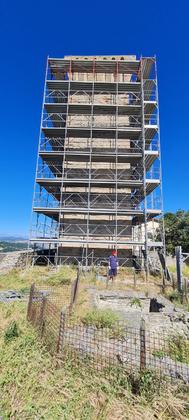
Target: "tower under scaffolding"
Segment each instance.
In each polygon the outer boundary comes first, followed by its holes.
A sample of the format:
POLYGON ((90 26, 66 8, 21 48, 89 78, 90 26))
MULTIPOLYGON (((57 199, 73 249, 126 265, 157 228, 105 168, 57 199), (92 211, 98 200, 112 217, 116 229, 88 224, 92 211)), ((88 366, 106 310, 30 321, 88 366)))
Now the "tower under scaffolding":
POLYGON ((116 249, 121 265, 143 267, 148 271, 151 257, 157 249, 164 253, 164 241, 163 224, 161 219, 162 209, 161 165, 156 57, 143 57, 139 59, 133 56, 68 56, 58 59, 49 57, 47 61, 36 174, 30 240, 34 247, 36 257, 43 255, 57 264, 79 261, 87 265, 98 262, 102 258, 106 259, 112 249, 116 249))

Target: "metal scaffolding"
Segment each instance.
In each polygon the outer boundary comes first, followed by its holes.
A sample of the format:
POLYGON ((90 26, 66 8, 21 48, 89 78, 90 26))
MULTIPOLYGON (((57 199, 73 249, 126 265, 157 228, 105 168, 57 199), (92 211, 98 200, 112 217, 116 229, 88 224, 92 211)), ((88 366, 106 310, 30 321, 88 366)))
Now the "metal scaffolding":
POLYGON ((142 57, 138 60, 135 56, 117 56, 75 57, 71 56, 60 59, 48 58, 47 63, 41 121, 38 155, 33 202, 33 213, 30 240, 33 244, 37 253, 52 256, 57 264, 75 260, 80 261, 87 265, 96 262, 101 258, 106 258, 112 248, 117 249, 121 264, 133 265, 133 261, 137 260, 139 266, 144 266, 148 273, 151 253, 160 248, 165 253, 162 217, 162 198, 160 142, 156 61, 155 57, 142 57))

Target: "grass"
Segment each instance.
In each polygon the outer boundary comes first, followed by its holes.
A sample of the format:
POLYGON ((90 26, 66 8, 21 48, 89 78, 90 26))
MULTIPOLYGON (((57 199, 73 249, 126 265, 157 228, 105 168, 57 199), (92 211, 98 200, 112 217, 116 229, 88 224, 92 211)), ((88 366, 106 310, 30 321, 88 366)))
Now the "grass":
POLYGON ((156 350, 151 354, 154 354, 152 355, 161 359, 168 356, 169 357, 173 360, 179 362, 187 364, 189 364, 189 340, 188 340, 181 334, 176 334, 167 339, 167 343, 165 343, 164 349, 160 349, 156 350))
POLYGON ((171 337, 171 338, 169 341, 169 356, 174 360, 184 363, 189 364, 189 340, 188 340, 180 334, 178 334, 176 335, 171 337))
POLYGON ((112 311, 110 310, 100 310, 94 309, 96 310, 92 310, 86 313, 86 315, 81 318, 82 322, 86 325, 93 325, 97 328, 99 329, 102 328, 113 328, 119 320, 119 316, 112 311))
POLYGON ((16 321, 12 321, 9 325, 7 329, 5 331, 4 336, 4 340, 6 343, 13 340, 14 339, 18 337, 20 333, 19 332, 19 331, 16 321))
MULTIPOLYGON (((117 369, 109 377, 97 372, 88 364, 81 363, 78 367, 74 365, 69 357, 63 361, 50 355, 47 348, 43 347, 36 332, 26 321, 26 302, 20 301, 7 304, 0 303, 0 416, 5 420, 11 419, 20 420, 30 419, 51 420, 97 420, 122 419, 137 420, 155 419, 168 420, 177 418, 181 420, 189 418, 189 412, 188 389, 182 385, 172 385, 168 383, 160 383, 159 379, 150 371, 143 372, 139 375, 133 372, 126 374, 117 369)), ((5 276, 0 276, 0 288, 19 290, 26 294, 34 281, 39 286, 52 287, 59 295, 63 294, 68 303, 70 298, 70 281, 76 277, 76 270, 72 267, 64 267, 59 271, 52 274, 51 270, 45 267, 35 267, 27 271, 15 270, 5 276)), ((75 316, 87 324, 95 324, 97 328, 108 327, 117 338, 124 338, 125 332, 121 327, 116 329, 118 318, 112 311, 91 311, 89 299, 89 278, 86 273, 81 280, 75 316)), ((95 280, 93 273, 90 278, 90 287, 94 285, 100 290, 104 288, 103 284, 95 280)))
POLYGON ((64 361, 51 356, 41 344, 34 330, 25 320, 26 306, 23 302, 7 304, 0 304, 0 323, 1 327, 0 336, 0 415, 5 420, 12 419, 26 420, 24 419, 56 420, 69 419, 84 420, 129 419, 133 420, 160 419, 165 420, 178 418, 182 420, 187 419, 189 415, 187 390, 182 387, 164 383, 160 387, 156 377, 150 371, 142 372, 140 376, 129 375, 127 376, 117 372, 117 376, 113 375, 111 380, 106 379, 87 364, 74 367, 69 358, 64 361), (16 322, 19 332, 12 340, 5 341, 5 333, 12 320, 16 322))
POLYGON ((64 285, 70 285, 73 279, 74 280, 76 277, 76 271, 74 268, 67 266, 61 268, 56 272, 49 276, 47 280, 49 285, 55 286, 64 285))
POLYGON ((45 267, 35 266, 24 270, 19 269, 15 269, 11 270, 8 274, 4 274, 0 275, 0 290, 7 289, 14 289, 21 290, 29 288, 34 281, 36 285, 41 286, 41 285, 58 286, 70 284, 72 280, 76 277, 76 268, 69 266, 65 266, 56 271, 52 273, 51 267, 45 267))
POLYGON ((178 290, 174 290, 170 291, 167 295, 167 296, 171 302, 181 302, 182 295, 181 294, 178 290))
MULTIPOLYGON (((77 273, 76 270, 76 266, 66 266, 66 265, 54 272, 51 267, 36 266, 23 270, 19 269, 19 268, 11 270, 8 274, 0 274, 0 291, 10 289, 17 290, 26 293, 33 282, 38 286, 49 286, 54 288, 69 285, 72 280, 76 278, 77 273)), ((118 275, 114 283, 109 282, 108 289, 118 290, 129 290, 134 288, 133 273, 132 268, 123 268, 121 267, 118 275)), ((143 273, 137 275, 137 283, 136 290, 144 291, 159 292, 161 285, 161 280, 156 278, 151 277, 148 284, 146 284, 143 278, 143 273)), ((89 285, 100 290, 106 288, 105 282, 97 280, 96 275, 96 269, 81 274, 81 282, 84 286, 89 285)), ((102 274, 107 272, 104 266, 102 269, 102 274)))
POLYGON ((141 308, 142 306, 141 302, 139 298, 133 298, 130 303, 130 306, 133 306, 141 308))
MULTIPOLYGON (((182 268, 182 273, 184 277, 189 277, 189 265, 188 267, 185 263, 182 268)), ((176 267, 175 265, 171 265, 168 267, 171 273, 175 274, 176 272, 176 267)))
POLYGON ((159 357, 157 358, 161 359, 165 357, 167 355, 165 351, 160 349, 161 350, 157 350, 153 351, 152 355, 155 357, 159 357))
POLYGON ((0 290, 9 289, 15 289, 15 285, 17 289, 18 289, 22 287, 26 287, 26 282, 21 278, 20 274, 20 270, 16 269, 11 270, 8 274, 1 274, 0 277, 0 290))
POLYGON ((11 270, 8 274, 1 274, 0 277, 0 290, 9 289, 14 289, 18 290, 28 288, 34 282, 38 284, 40 284, 45 281, 44 280, 48 278, 49 274, 49 269, 46 267, 32 267, 34 268, 26 269, 27 270, 15 269, 11 270))
POLYGON ((180 308, 185 309, 183 310, 189 311, 189 302, 185 302, 185 298, 181 295, 183 294, 177 290, 169 290, 171 291, 166 291, 166 292, 165 296, 174 304, 180 308))

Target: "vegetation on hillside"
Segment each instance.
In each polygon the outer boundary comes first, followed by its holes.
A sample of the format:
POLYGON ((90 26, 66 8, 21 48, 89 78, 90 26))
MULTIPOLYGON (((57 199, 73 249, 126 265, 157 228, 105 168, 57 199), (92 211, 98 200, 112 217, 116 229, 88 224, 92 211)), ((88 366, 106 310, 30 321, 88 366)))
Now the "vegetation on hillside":
POLYGON ((189 211, 179 210, 175 213, 170 213, 172 212, 165 213, 164 217, 165 231, 165 237, 167 253, 170 254, 174 255, 176 246, 182 246, 183 253, 184 252, 189 252, 189 211))
POLYGON ((109 309, 104 310, 94 309, 89 311, 82 317, 82 322, 86 325, 93 325, 97 328, 110 328, 114 326, 119 320, 119 316, 116 313, 109 309))
POLYGON ((16 242, 0 241, 0 253, 9 252, 18 251, 27 249, 27 242, 16 242))

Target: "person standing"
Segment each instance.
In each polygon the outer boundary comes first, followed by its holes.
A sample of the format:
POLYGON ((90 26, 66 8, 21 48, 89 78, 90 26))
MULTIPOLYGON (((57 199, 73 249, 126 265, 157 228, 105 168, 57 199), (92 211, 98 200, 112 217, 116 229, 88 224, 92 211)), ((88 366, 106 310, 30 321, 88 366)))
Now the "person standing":
POLYGON ((117 272, 119 268, 119 264, 117 256, 117 254, 116 250, 113 250, 112 253, 109 258, 109 279, 113 281, 113 279, 117 276, 117 272))

